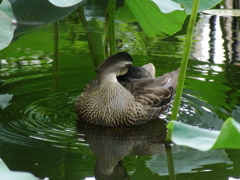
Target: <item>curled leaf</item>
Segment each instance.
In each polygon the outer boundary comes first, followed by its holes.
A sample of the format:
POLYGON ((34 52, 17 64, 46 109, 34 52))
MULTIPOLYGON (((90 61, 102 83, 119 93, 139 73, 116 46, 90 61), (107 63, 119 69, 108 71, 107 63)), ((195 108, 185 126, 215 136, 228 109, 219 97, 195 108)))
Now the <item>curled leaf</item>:
POLYGON ((15 26, 13 24, 15 20, 13 15, 11 5, 8 0, 3 0, 1 4, 0 5, 0 25, 1 23, 0 30, 0 50, 3 49, 9 45, 13 37, 14 29, 15 31, 15 26))
POLYGON ((176 144, 190 147, 198 150, 205 151, 212 149, 228 148, 229 149, 240 149, 240 124, 232 118, 228 118, 224 123, 221 129, 221 131, 204 129, 202 128, 193 127, 193 126, 182 123, 175 121, 171 121, 168 125, 168 129, 172 130, 172 141, 176 144))

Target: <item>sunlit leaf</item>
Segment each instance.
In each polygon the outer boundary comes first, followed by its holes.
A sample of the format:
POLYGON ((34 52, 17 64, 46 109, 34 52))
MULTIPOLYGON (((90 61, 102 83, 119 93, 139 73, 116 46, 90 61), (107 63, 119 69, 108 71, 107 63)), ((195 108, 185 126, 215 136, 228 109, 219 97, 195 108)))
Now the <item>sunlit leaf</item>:
POLYGON ((236 149, 240 149, 240 124, 237 122, 232 118, 228 118, 224 123, 220 131, 203 129, 204 128, 199 128, 189 125, 175 121, 171 121, 168 126, 168 128, 172 130, 172 141, 177 144, 186 146, 203 151, 206 151, 210 149, 218 149, 223 148, 236 149))
POLYGON ((1 158, 0 160, 0 175, 2 173, 9 172, 10 171, 3 161, 2 160, 1 158))
MULTIPOLYGON (((221 2, 221 0, 201 0, 199 5, 198 12, 200 12, 204 10, 207 10, 211 8, 221 2)), ((192 4, 193 6, 193 0, 172 0, 175 2, 181 4, 186 8, 186 12, 187 14, 191 14, 192 4)))
POLYGON ((1 4, 0 5, 0 25, 1 23, 0 30, 0 49, 2 49, 8 46, 10 43, 13 37, 14 29, 15 29, 13 24, 14 20, 13 14, 12 11, 11 5, 8 0, 3 0, 1 4))
POLYGON ((179 3, 177 3, 171 0, 166 0, 162 1, 156 0, 150 0, 152 1, 156 4, 163 13, 169 13, 174 11, 177 10, 183 11, 184 10, 179 3))
POLYGON ((0 94, 0 108, 4 108, 3 109, 7 107, 10 103, 9 103, 13 96, 12 94, 0 94))
POLYGON ((211 10, 207 10, 202 12, 204 13, 211 14, 211 15, 226 16, 240 16, 240 10, 238 9, 213 9, 211 10))
POLYGON ((49 0, 49 2, 50 2, 54 5, 60 7, 69 7, 75 5, 79 3, 84 3, 87 1, 85 0, 49 0))
POLYGON ((171 35, 178 31, 182 28, 182 24, 184 21, 186 17, 186 13, 182 11, 177 10, 170 13, 166 14, 160 11, 158 6, 153 2, 148 0, 126 0, 127 4, 133 13, 135 17, 141 26, 143 30, 148 36, 152 36, 162 34, 162 32, 167 33, 165 34, 171 35))
POLYGON ((3 180, 37 180, 37 178, 30 173, 26 172, 20 172, 14 171, 10 171, 3 161, 2 160, 1 158, 0 161, 0 179, 3 180))

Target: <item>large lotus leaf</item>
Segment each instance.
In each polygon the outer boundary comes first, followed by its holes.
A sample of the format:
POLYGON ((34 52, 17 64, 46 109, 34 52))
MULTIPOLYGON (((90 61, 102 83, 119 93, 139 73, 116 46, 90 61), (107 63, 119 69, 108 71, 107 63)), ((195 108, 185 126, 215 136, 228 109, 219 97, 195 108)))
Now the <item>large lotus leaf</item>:
POLYGON ((0 5, 0 39, 0 50, 8 46, 10 43, 13 37, 14 30, 15 28, 13 24, 12 25, 14 17, 13 16, 11 5, 8 0, 3 0, 1 4, 0 5))
POLYGON ((14 171, 10 171, 3 161, 2 160, 1 158, 0 161, 0 179, 3 180, 37 180, 37 178, 30 173, 26 172, 20 172, 14 171))
POLYGON ((184 10, 179 3, 177 3, 171 0, 166 0, 162 1, 156 0, 152 0, 159 8, 163 13, 168 13, 172 12, 176 10, 184 11, 184 10))
POLYGON ((154 3, 154 2, 147 0, 126 0, 126 2, 128 6, 131 10, 144 31, 148 36, 152 36, 162 34, 162 32, 167 33, 165 34, 171 35, 178 31, 182 28, 182 25, 186 17, 186 13, 183 11, 176 10, 170 13, 164 14, 166 13, 161 12, 159 6, 154 3))
POLYGON ((50 2, 54 5, 60 7, 69 7, 75 5, 79 3, 84 3, 87 1, 85 0, 49 0, 49 2, 50 2))
POLYGON ((231 149, 240 149, 240 124, 237 122, 232 118, 228 118, 224 123, 221 129, 221 131, 204 129, 202 128, 193 127, 193 126, 182 123, 175 121, 171 121, 168 125, 168 129, 172 129, 172 140, 175 144, 187 146, 198 150, 205 151, 212 149, 228 148, 231 149))
MULTIPOLYGON (((198 12, 200 12, 204 10, 207 10, 211 8, 221 2, 221 0, 201 0, 199 4, 198 12)), ((172 0, 175 1, 177 3, 182 4, 186 9, 187 14, 191 14, 192 4, 193 6, 193 0, 172 0)))
POLYGON ((124 6, 119 7, 117 11, 116 12, 116 17, 115 15, 116 19, 117 19, 124 22, 135 22, 137 21, 135 17, 130 8, 126 5, 124 6))

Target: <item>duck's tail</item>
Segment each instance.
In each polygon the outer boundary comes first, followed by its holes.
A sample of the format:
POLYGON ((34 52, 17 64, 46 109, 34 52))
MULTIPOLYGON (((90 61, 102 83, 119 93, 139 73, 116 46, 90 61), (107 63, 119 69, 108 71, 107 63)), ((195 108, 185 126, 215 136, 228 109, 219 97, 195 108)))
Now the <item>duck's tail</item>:
POLYGON ((146 69, 147 73, 148 71, 149 73, 153 79, 154 77, 155 79, 155 74, 156 70, 155 72, 155 66, 151 63, 147 64, 145 64, 145 65, 141 67, 145 69, 146 69))
POLYGON ((172 87, 175 91, 178 81, 178 77, 180 68, 176 70, 169 73, 164 74, 163 77, 166 77, 166 81, 167 80, 162 86, 166 88, 172 87))
POLYGON ((156 78, 154 84, 157 85, 161 86, 165 88, 171 88, 169 87, 173 88, 174 92, 175 90, 177 85, 178 79, 179 69, 176 70, 168 73, 167 73, 161 76, 156 78))

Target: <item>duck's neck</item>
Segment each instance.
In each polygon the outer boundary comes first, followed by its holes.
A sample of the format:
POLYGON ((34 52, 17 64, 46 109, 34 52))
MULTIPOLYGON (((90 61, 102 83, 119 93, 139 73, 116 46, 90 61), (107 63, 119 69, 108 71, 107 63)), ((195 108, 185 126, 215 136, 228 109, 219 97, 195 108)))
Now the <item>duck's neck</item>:
POLYGON ((98 76, 98 79, 100 83, 100 88, 105 87, 110 85, 119 84, 119 83, 118 81, 115 73, 110 73, 102 76, 98 76))

